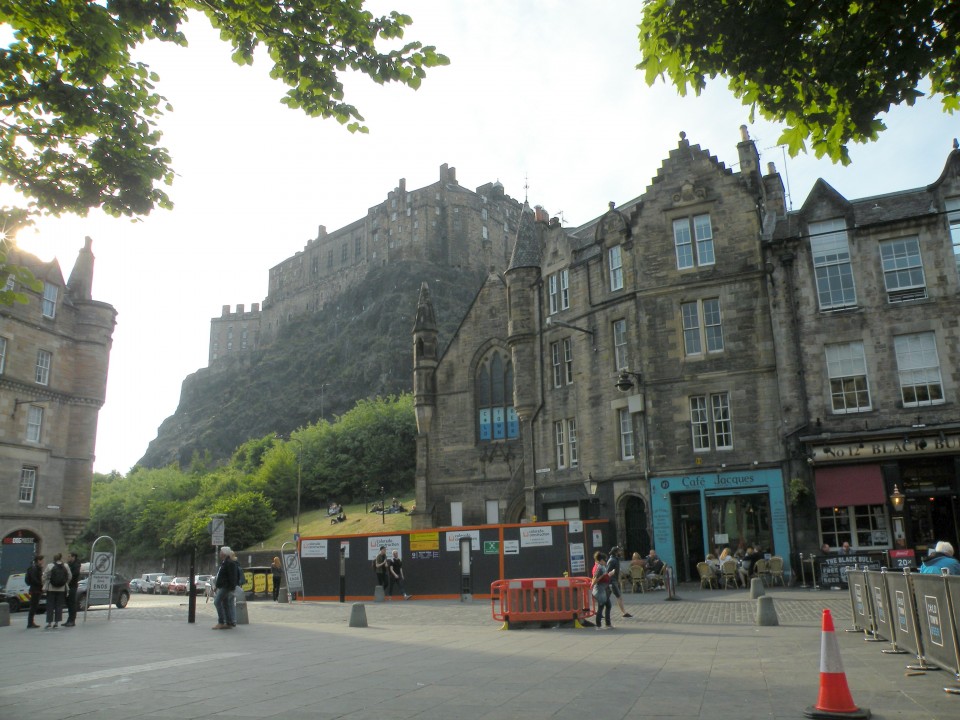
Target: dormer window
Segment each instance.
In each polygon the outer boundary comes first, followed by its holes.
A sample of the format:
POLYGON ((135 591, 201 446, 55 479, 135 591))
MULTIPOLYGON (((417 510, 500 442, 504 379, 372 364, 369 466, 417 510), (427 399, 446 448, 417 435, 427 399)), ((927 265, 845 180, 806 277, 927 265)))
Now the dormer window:
POLYGON ((809 230, 811 252, 814 268, 820 310, 833 310, 856 306, 857 302, 849 250, 846 224, 842 217, 821 222, 810 223, 809 230))

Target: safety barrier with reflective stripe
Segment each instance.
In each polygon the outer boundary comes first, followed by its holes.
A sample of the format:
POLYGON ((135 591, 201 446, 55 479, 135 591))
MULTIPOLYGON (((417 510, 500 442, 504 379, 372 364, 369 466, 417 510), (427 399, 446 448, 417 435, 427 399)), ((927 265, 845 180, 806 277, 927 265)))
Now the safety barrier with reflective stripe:
POLYGON ((559 622, 579 620, 593 615, 590 578, 581 577, 563 578, 539 578, 498 580, 491 583, 491 606, 492 616, 495 620, 507 622, 559 622))

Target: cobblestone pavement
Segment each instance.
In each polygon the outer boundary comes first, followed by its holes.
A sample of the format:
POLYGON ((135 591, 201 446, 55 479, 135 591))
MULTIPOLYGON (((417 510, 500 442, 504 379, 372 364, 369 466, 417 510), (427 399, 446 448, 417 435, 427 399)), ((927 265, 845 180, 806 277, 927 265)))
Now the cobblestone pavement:
POLYGON ((0 627, 0 645, 7 660, 0 665, 0 720, 191 720, 195 718, 249 718, 337 720, 579 720, 597 717, 607 720, 671 719, 799 720, 819 696, 823 608, 830 608, 838 631, 835 635, 853 700, 880 720, 955 720, 960 714, 960 698, 944 694, 943 687, 957 684, 948 673, 905 674, 909 656, 887 656, 857 633, 844 633, 852 618, 847 592, 770 588, 780 625, 755 626, 755 606, 747 591, 705 591, 681 585, 676 602, 666 600, 664 593, 625 594, 627 609, 636 617, 625 620, 614 610, 614 629, 533 628, 503 633, 491 616, 489 600, 277 604, 267 601, 247 603, 250 623, 229 631, 210 631, 215 619, 212 603, 197 602, 195 624, 187 623, 188 606, 184 597, 135 595, 126 609, 95 608, 74 629, 26 630, 26 613, 13 615, 11 627, 0 627), (368 627, 349 627, 350 615, 361 604, 368 627))

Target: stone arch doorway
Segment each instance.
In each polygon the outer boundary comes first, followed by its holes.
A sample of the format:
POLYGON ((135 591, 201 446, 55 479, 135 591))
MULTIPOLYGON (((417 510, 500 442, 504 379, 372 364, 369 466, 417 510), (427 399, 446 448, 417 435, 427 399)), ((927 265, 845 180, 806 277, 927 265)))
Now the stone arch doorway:
POLYGON ((621 500, 622 524, 623 530, 622 541, 624 548, 624 557, 628 562, 634 552, 640 553, 641 557, 646 557, 651 547, 648 518, 647 505, 643 498, 638 495, 628 495, 621 500))

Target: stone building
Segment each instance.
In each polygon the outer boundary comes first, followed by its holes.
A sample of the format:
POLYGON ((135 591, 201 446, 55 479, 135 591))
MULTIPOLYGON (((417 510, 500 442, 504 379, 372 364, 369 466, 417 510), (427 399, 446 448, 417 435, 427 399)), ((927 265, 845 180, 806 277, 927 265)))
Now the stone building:
POLYGON ((239 304, 234 312, 224 305, 221 317, 212 319, 209 355, 211 369, 244 356, 275 339, 279 327, 295 318, 322 311, 330 303, 335 303, 345 290, 357 284, 372 268, 408 260, 420 260, 457 268, 499 271, 507 267, 521 205, 507 195, 499 182, 487 183, 471 191, 457 183, 456 169, 442 164, 437 182, 415 190, 407 190, 405 178, 363 217, 331 233, 321 224, 317 235, 302 250, 269 269, 268 296, 248 312, 239 304))
POLYGON ((863 551, 893 549, 915 550, 918 560, 936 540, 949 540, 958 548, 960 536, 960 414, 957 409, 960 390, 960 154, 955 145, 940 176, 930 186, 848 201, 821 179, 798 212, 779 218, 763 237, 770 270, 771 304, 781 387, 786 458, 790 480, 807 501, 798 505, 808 532, 798 536, 799 549, 811 551, 827 541, 833 548, 846 541, 863 551))
POLYGON ((111 305, 91 298, 94 258, 88 237, 66 284, 57 260, 47 263, 14 249, 9 260, 30 269, 42 286, 37 291, 7 279, 8 286, 27 297, 26 304, 0 305, 0 535, 6 543, 41 544, 47 554, 63 550, 81 531, 88 520, 98 413, 104 401, 116 311, 111 305))
POLYGON ((683 136, 641 196, 579 228, 568 231, 539 208, 524 212, 505 274, 491 274, 443 356, 438 358, 428 290, 422 290, 414 340, 414 389, 418 420, 417 523, 421 526, 541 519, 610 518, 625 549, 645 553, 653 544, 683 579, 696 577, 696 563, 716 546, 758 545, 790 558, 791 536, 784 491, 780 388, 761 233, 784 215, 783 188, 776 174, 760 177, 758 152, 745 131, 738 147, 740 170, 735 172, 683 136))

